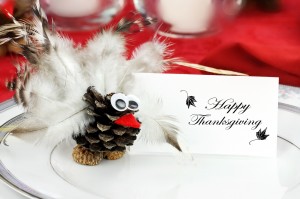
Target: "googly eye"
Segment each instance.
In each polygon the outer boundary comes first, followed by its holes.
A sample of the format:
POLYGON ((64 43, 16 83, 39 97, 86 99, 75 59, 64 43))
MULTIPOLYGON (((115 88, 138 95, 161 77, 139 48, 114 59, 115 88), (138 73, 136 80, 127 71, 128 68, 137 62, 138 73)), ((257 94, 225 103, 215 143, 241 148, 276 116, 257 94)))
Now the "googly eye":
POLYGON ((128 109, 134 111, 135 111, 139 110, 140 102, 140 101, 136 96, 132 95, 129 95, 127 96, 128 100, 128 109))
POLYGON ((123 111, 127 109, 128 105, 128 99, 124 94, 120 93, 116 93, 111 96, 111 104, 114 109, 118 111, 123 111))

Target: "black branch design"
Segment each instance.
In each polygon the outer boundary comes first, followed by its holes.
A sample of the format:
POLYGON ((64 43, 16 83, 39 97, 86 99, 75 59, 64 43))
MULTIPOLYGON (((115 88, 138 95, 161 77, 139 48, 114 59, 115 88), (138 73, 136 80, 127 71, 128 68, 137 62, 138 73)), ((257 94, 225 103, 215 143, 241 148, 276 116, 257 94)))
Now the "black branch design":
POLYGON ((197 102, 197 99, 196 101, 195 96, 189 96, 187 91, 186 90, 182 90, 179 92, 185 92, 187 96, 186 103, 186 104, 188 107, 189 109, 191 105, 192 106, 196 107, 195 102, 197 102))
POLYGON ((256 131, 256 135, 257 139, 251 140, 249 143, 250 146, 251 144, 251 142, 258 140, 266 140, 266 139, 269 135, 266 134, 267 128, 265 128, 262 132, 261 128, 257 133, 256 131))

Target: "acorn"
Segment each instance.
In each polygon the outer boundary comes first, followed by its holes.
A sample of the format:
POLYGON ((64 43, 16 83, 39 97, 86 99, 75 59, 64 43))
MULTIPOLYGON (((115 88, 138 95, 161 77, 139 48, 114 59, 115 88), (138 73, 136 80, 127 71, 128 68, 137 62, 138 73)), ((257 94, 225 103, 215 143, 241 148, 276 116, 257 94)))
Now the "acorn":
POLYGON ((103 158, 103 153, 97 152, 93 152, 82 146, 78 145, 73 149, 72 157, 73 156, 74 161, 75 161, 80 164, 85 165, 93 166, 99 164, 100 162, 103 158))

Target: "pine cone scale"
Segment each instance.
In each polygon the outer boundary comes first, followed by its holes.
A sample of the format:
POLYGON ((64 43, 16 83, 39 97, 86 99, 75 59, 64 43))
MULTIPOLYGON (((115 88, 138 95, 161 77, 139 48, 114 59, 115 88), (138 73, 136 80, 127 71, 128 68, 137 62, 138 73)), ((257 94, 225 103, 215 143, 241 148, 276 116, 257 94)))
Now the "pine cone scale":
POLYGON ((102 123, 97 123, 97 128, 102 132, 108 131, 111 127, 112 126, 101 124, 102 123))
POLYGON ((119 135, 117 136, 121 136, 125 134, 126 133, 126 129, 124 128, 116 128, 118 129, 114 129, 112 130, 114 134, 119 135))
POLYGON ((100 132, 99 136, 100 140, 105 141, 103 142, 108 142, 113 140, 114 138, 114 136, 113 135, 101 134, 100 132))
POLYGON ((118 145, 114 144, 116 143, 109 142, 105 142, 107 143, 103 143, 104 147, 110 150, 118 145))
POLYGON ((96 100, 95 103, 96 107, 102 109, 106 108, 105 107, 105 105, 104 104, 99 102, 99 101, 96 100))
POLYGON ((95 128, 91 126, 88 126, 86 129, 87 133, 96 133, 98 130, 98 128, 95 128))
POLYGON ((87 110, 87 114, 91 116, 97 117, 101 115, 98 115, 98 114, 94 112, 95 111, 89 108, 87 110))
POLYGON ((88 104, 93 104, 94 101, 92 97, 87 93, 85 93, 82 99, 86 102, 90 103, 88 104))
POLYGON ((86 134, 85 137, 88 142, 92 144, 97 143, 101 142, 100 141, 98 138, 96 133, 92 134, 86 134))
POLYGON ((102 102, 104 101, 104 99, 101 94, 96 91, 94 87, 89 87, 88 89, 88 93, 94 97, 94 99, 95 97, 97 101, 102 102))
POLYGON ((97 143, 98 144, 95 143, 93 144, 91 144, 89 148, 90 150, 95 152, 99 152, 103 150, 103 146, 101 144, 97 143))
POLYGON ((76 137, 76 143, 79 145, 85 145, 89 142, 84 138, 86 137, 80 136, 78 137, 76 137))
POLYGON ((107 114, 106 115, 111 121, 115 121, 120 118, 118 117, 120 116, 114 116, 107 114))

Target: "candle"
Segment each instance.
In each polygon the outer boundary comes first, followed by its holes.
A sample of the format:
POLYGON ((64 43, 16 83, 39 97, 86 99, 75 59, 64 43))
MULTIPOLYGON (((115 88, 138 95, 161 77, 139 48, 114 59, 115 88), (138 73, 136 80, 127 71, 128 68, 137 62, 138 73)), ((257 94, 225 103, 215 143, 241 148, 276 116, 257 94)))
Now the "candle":
POLYGON ((210 23, 214 13, 215 5, 212 0, 158 0, 158 12, 162 20, 167 23, 171 25, 170 29, 172 32, 183 33, 190 33, 190 34, 203 32, 209 30, 210 23))
POLYGON ((98 0, 50 0, 48 1, 49 7, 49 11, 58 16, 65 17, 82 17, 94 14, 99 10, 100 5, 100 1, 98 0))
POLYGON ((41 0, 41 5, 45 10, 50 22, 53 21, 56 28, 63 30, 83 31, 97 29, 109 22, 123 6, 124 0, 41 0))

